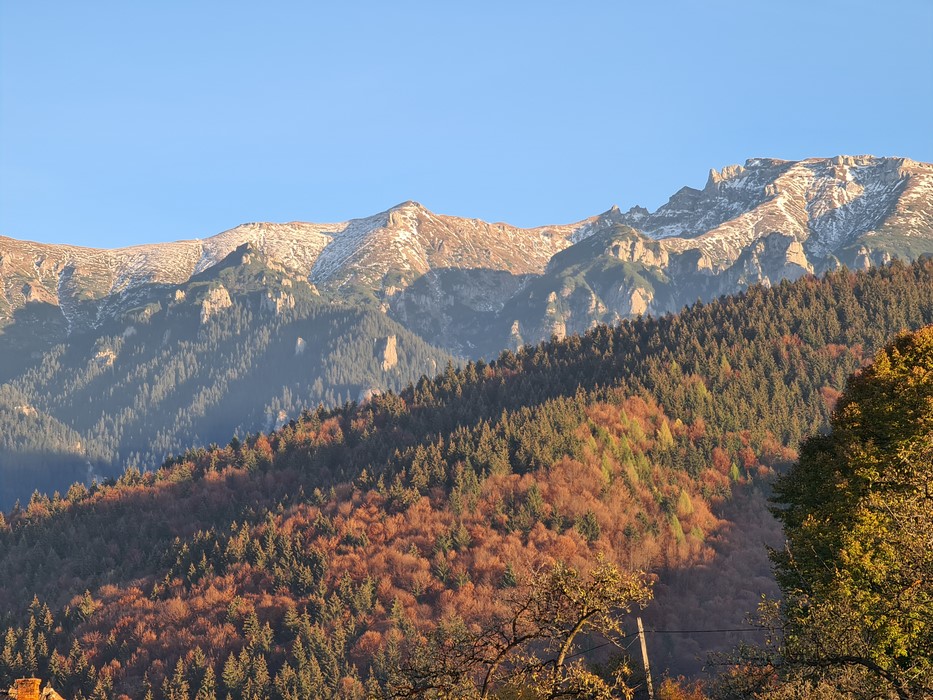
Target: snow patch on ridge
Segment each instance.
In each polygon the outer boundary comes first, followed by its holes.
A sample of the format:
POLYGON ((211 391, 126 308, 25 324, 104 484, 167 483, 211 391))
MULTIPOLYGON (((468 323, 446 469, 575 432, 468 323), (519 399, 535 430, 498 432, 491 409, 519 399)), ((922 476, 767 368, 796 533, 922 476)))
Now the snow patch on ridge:
POLYGON ((903 236, 931 237, 933 218, 933 165, 897 158, 843 156, 797 162, 753 157, 743 164, 711 170, 704 189, 684 187, 653 213, 639 206, 622 213, 617 207, 576 223, 523 229, 506 224, 434 214, 415 202, 407 202, 379 214, 342 223, 248 223, 208 238, 104 250, 65 245, 49 245, 0 237, 4 279, 12 281, 2 291, 10 310, 43 296, 59 304, 69 329, 101 323, 141 299, 150 283, 177 285, 218 263, 246 242, 288 273, 334 290, 355 282, 390 300, 397 300, 408 285, 429 273, 421 294, 435 295, 436 306, 450 303, 451 293, 475 307, 500 308, 506 299, 481 300, 491 294, 489 284, 510 294, 544 272, 553 255, 615 225, 627 225, 658 241, 660 259, 693 250, 689 265, 705 275, 724 271, 737 262, 749 246, 776 233, 796 239, 817 271, 843 251, 848 261, 854 253, 846 247, 862 239, 868 255, 873 248, 869 238, 890 234, 881 247, 892 254, 903 236), (472 276, 445 276, 444 270, 471 270, 472 276), (22 292, 23 284, 32 285, 28 299, 22 292))

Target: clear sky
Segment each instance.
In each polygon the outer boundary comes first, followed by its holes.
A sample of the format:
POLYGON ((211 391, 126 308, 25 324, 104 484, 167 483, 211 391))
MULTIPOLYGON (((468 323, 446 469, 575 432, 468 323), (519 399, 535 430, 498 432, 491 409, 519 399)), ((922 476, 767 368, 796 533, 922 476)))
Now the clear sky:
POLYGON ((928 0, 651 0, 599 2, 335 2, 175 2, 0 0, 0 236, 105 247, 208 236, 247 221, 339 221, 377 212, 411 198, 435 211, 527 226, 575 221, 617 205, 657 207, 682 185, 703 186, 709 169, 759 156, 787 158, 869 153, 933 161, 933 3, 928 0))

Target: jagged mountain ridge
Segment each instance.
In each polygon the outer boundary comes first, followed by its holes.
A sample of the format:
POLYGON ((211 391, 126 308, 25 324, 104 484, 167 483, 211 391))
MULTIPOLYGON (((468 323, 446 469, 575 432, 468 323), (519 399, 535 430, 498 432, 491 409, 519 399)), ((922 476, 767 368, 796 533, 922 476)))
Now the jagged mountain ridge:
POLYGON ((613 322, 638 314, 675 312, 694 301, 734 293, 756 283, 768 285, 807 274, 820 274, 843 264, 860 270, 895 258, 912 259, 933 252, 933 166, 901 158, 877 158, 870 156, 840 156, 829 159, 794 161, 754 158, 744 164, 711 171, 705 189, 683 188, 653 214, 637 206, 624 213, 614 209, 601 218, 608 226, 588 229, 589 237, 578 237, 573 247, 555 255, 545 274, 510 299, 497 322, 498 337, 508 334, 514 344, 584 330, 598 322, 613 322))
POLYGON ((654 238, 669 239, 666 245, 672 250, 699 248, 708 256, 715 269, 735 261, 735 248, 741 248, 770 230, 794 235, 812 257, 831 256, 864 234, 882 229, 882 224, 928 234, 933 218, 925 211, 919 221, 910 204, 926 201, 933 194, 930 165, 899 158, 875 158, 871 156, 839 156, 831 159, 809 159, 795 162, 772 159, 749 159, 744 166, 728 166, 720 172, 713 169, 703 190, 684 187, 653 214, 636 207, 620 217, 620 221, 654 238))
POLYGON ((376 215, 341 223, 248 223, 209 238, 104 250, 0 238, 0 323, 31 300, 58 305, 70 329, 99 325, 102 315, 118 314, 140 287, 152 284, 178 285, 215 264, 247 242, 290 275, 341 296, 360 291, 378 298, 397 319, 447 337, 448 348, 466 355, 493 351, 518 340, 535 341, 555 331, 584 328, 598 320, 612 320, 644 312, 669 312, 697 299, 735 291, 755 282, 771 283, 844 265, 861 268, 898 256, 910 259, 933 249, 933 166, 904 158, 842 157, 796 161, 758 158, 711 172, 703 190, 684 187, 654 213, 637 206, 624 213, 616 208, 576 223, 525 229, 503 224, 436 214, 415 202, 406 202, 376 215), (584 314, 555 310, 573 292, 554 279, 535 318, 492 318, 516 299, 560 268, 559 253, 602 233, 611 239, 603 250, 579 249, 593 260, 607 255, 654 279, 649 285, 623 274, 612 292, 592 290, 584 314), (476 332, 489 323, 510 328, 485 347, 451 328, 476 332), (636 235, 623 246, 614 232, 619 225, 630 227, 636 235))
POLYGON ((912 259, 933 252, 933 166, 907 159, 866 156, 841 156, 833 158, 790 161, 757 158, 710 173, 705 189, 683 188, 653 214, 637 206, 624 213, 615 207, 577 227, 571 237, 573 245, 555 253, 542 274, 520 278, 486 273, 485 278, 473 282, 490 287, 489 297, 501 302, 481 309, 474 301, 477 293, 463 272, 433 271, 391 302, 391 312, 422 335, 443 337, 450 348, 465 355, 490 354, 502 348, 585 330, 598 322, 610 323, 639 314, 674 312, 695 301, 737 292, 755 283, 769 285, 806 274, 820 274, 843 264, 860 270, 895 258, 912 259))
MULTIPOLYGON (((7 320, 15 309, 33 300, 57 304, 72 325, 81 302, 102 300, 114 294, 131 294, 136 288, 149 284, 179 285, 216 264, 246 242, 294 276, 304 277, 313 284, 334 289, 354 284, 391 294, 397 282, 408 283, 432 269, 449 267, 507 269, 517 274, 541 273, 552 255, 570 244, 571 235, 593 222, 529 229, 434 214, 415 202, 406 202, 377 215, 335 224, 294 223, 248 223, 209 238, 150 244, 114 249, 100 249, 25 241, 0 236, 0 282, 2 286, 0 320, 7 320), (398 279, 385 279, 394 272, 398 279)), ((97 318, 85 319, 93 325, 97 318)))

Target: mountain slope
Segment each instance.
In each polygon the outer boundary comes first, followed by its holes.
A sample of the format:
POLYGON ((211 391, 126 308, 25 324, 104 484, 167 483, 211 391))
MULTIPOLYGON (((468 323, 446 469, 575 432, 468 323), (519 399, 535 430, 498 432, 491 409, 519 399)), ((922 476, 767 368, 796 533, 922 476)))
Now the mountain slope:
POLYGON ((753 158, 744 165, 712 170, 704 190, 683 189, 655 213, 628 212, 621 221, 663 241, 663 248, 672 254, 694 249, 701 252, 701 267, 716 273, 732 267, 752 242, 778 234, 796 241, 789 255, 797 256, 796 262, 807 271, 823 271, 839 262, 858 268, 890 259, 890 252, 880 244, 885 236, 896 235, 915 239, 924 253, 933 249, 930 239, 933 222, 933 166, 908 159, 840 156, 832 159, 809 159, 796 162, 753 158))
POLYGON ((206 239, 102 250, 0 239, 0 324, 39 303, 58 307, 70 332, 103 324, 124 298, 151 284, 182 284, 247 243, 293 278, 305 280, 346 300, 375 299, 410 329, 456 353, 473 356, 494 353, 521 338, 532 343, 561 328, 585 329, 592 322, 677 310, 687 303, 737 291, 757 282, 768 284, 845 265, 859 269, 897 257, 912 259, 933 251, 933 166, 904 158, 842 157, 793 161, 758 158, 711 172, 703 190, 684 187, 653 213, 637 206, 624 213, 616 208, 573 224, 526 229, 432 213, 416 202, 406 202, 377 215, 335 224, 247 224, 206 239), (496 319, 496 336, 489 339, 483 329, 511 298, 517 306, 529 306, 527 286, 542 278, 559 299, 574 293, 548 274, 561 267, 555 257, 574 243, 577 247, 619 225, 630 227, 647 240, 636 246, 582 247, 573 255, 593 262, 607 254, 655 281, 640 285, 622 277, 615 291, 598 293, 561 319, 540 303, 532 316, 496 319), (659 242, 647 259, 641 251, 651 238, 659 242))
MULTIPOLYGON (((695 301, 847 266, 860 269, 898 257, 910 260, 933 252, 933 166, 903 158, 843 157, 793 162, 759 158, 712 172, 704 189, 683 188, 655 212, 612 209, 577 223, 528 229, 436 214, 411 201, 376 215, 335 224, 247 224, 206 239, 102 250, 0 239, 0 378, 24 398, 3 413, 13 435, 29 431, 16 405, 31 405, 45 417, 43 432, 77 431, 83 450, 59 453, 73 478, 75 454, 86 461, 83 470, 119 471, 127 462, 153 467, 168 453, 192 444, 226 440, 233 431, 254 432, 319 401, 329 405, 414 381, 455 357, 481 357, 643 314, 672 313, 695 301)), ((0 494, 0 503, 12 501, 9 485, 0 494)))
MULTIPOLYGON (((21 620, 3 637, 10 653, 0 653, 0 681, 21 672, 31 649, 41 676, 55 668, 63 689, 91 694, 100 682, 132 697, 143 695, 147 678, 157 697, 168 697, 176 676, 195 691, 210 668, 219 690, 236 698, 301 696, 290 684, 306 684, 312 697, 352 697, 384 691, 409 642, 441 625, 486 624, 526 573, 559 560, 584 570, 601 556, 628 569, 646 568, 660 576, 658 604, 644 611, 650 626, 661 621, 672 629, 736 627, 769 582, 759 542, 744 542, 762 555, 757 560, 729 534, 746 528, 739 518, 757 484, 793 459, 799 439, 825 425, 846 377, 895 331, 933 322, 933 260, 858 273, 836 272, 693 307, 676 316, 638 319, 463 367, 361 405, 308 412, 273 433, 234 441, 225 447, 190 451, 151 474, 130 471, 115 485, 73 489, 62 499, 35 498, 0 527, 0 605, 21 620), (720 572, 715 578, 685 573, 695 566, 720 572), (36 592, 52 609, 30 604, 36 592)), ((689 671, 698 641, 650 638, 653 663, 689 671)), ((734 640, 703 636, 702 649, 721 648, 734 640)))
POLYGON ((0 504, 7 509, 16 498, 26 501, 34 488, 63 490, 79 475, 103 477, 120 474, 127 465, 153 469, 169 455, 193 446, 226 441, 235 433, 243 435, 277 427, 309 406, 339 404, 390 388, 399 389, 424 374, 432 375, 452 359, 371 307, 356 308, 322 298, 308 282, 293 279, 246 243, 218 263, 178 285, 148 285, 137 287, 133 295, 122 295, 93 332, 73 333, 62 342, 51 341, 30 368, 0 387, 0 423, 6 436, 0 448, 0 504), (39 460, 36 442, 46 446, 39 460))
POLYGON ((529 341, 583 330, 597 322, 611 322, 643 313, 675 312, 698 299, 712 299, 759 283, 768 285, 810 274, 819 274, 842 265, 859 270, 897 258, 910 260, 933 252, 933 166, 904 159, 842 156, 831 159, 812 159, 796 162, 760 158, 712 172, 704 190, 683 188, 653 214, 637 207, 627 212, 609 212, 602 227, 590 227, 574 246, 553 256, 545 273, 520 289, 504 307, 494 322, 498 343, 529 341))
POLYGON ((588 223, 527 229, 433 214, 415 202, 407 202, 378 215, 336 224, 291 223, 287 224, 256 223, 243 225, 207 239, 143 245, 113 250, 36 243, 0 237, 0 281, 2 285, 0 321, 8 321, 14 311, 33 301, 57 304, 73 329, 101 322, 102 300, 151 284, 181 284, 214 265, 245 243, 277 264, 291 276, 304 278, 323 288, 339 289, 351 283, 391 295, 391 287, 408 282, 435 268, 491 268, 522 274, 540 272, 554 253, 569 245, 569 238, 588 223))

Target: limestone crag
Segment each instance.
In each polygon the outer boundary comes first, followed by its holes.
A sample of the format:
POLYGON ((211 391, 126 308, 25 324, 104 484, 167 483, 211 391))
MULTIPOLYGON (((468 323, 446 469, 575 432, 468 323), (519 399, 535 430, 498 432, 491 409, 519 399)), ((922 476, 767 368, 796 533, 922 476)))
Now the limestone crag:
POLYGON ((387 372, 394 368, 398 363, 397 335, 390 335, 376 341, 376 357, 380 360, 382 371, 387 372))
POLYGON ((200 321, 202 325, 206 323, 213 316, 224 309, 231 307, 233 303, 228 291, 222 284, 211 288, 207 294, 201 302, 200 309, 200 321))
MULTIPOLYGON (((357 303, 361 299, 374 300, 381 310, 425 339, 463 356, 493 354, 504 347, 586 329, 593 324, 645 313, 663 313, 756 283, 773 284, 805 274, 818 274, 843 264, 860 269, 899 257, 910 258, 933 252, 933 165, 902 158, 841 156, 790 161, 761 157, 710 171, 702 189, 683 187, 654 212, 635 205, 624 212, 617 207, 575 223, 526 228, 438 214, 411 200, 375 215, 339 223, 249 223, 205 239, 101 250, 0 238, 0 327, 26 312, 50 335, 91 332, 113 320, 137 320, 154 297, 180 307, 187 303, 182 287, 227 265, 266 270, 251 280, 265 310, 279 316, 293 310, 299 286, 329 303, 357 303), (176 287, 174 302, 150 292, 161 286, 176 287)), ((237 293, 214 286, 206 295, 191 297, 201 308, 202 323, 234 302, 237 293)))
POLYGON ((275 291, 271 290, 267 290, 263 300, 263 304, 264 308, 273 313, 279 316, 285 309, 293 309, 295 306, 295 297, 291 294, 281 290, 275 291))

